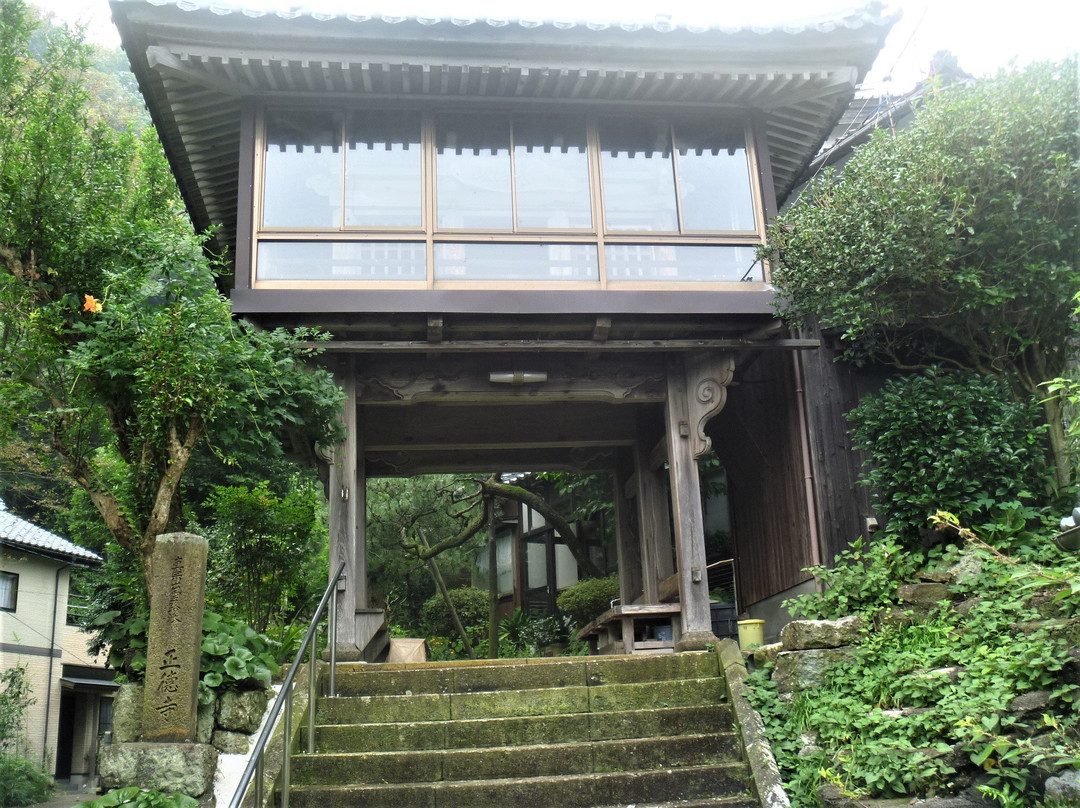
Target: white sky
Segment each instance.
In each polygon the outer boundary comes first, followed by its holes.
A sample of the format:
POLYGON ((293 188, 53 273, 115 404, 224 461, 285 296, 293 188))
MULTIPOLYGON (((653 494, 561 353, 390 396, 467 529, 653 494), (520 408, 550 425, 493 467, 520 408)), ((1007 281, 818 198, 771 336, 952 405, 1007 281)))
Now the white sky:
MULTIPOLYGON (((903 11, 865 85, 880 90, 891 75, 890 92, 905 92, 927 73, 931 57, 939 50, 948 49, 958 56, 960 68, 981 77, 1015 61, 1019 65, 1046 58, 1062 58, 1080 47, 1080 1, 1071 0, 890 0, 889 7, 903 11)), ((857 5, 859 0, 761 0, 754 2, 727 0, 519 0, 512 5, 505 0, 387 0, 367 4, 349 0, 311 0, 291 3, 287 0, 241 0, 243 5, 254 8, 333 7, 357 13, 378 13, 542 18, 546 19, 651 20, 658 14, 670 15, 674 21, 732 24, 757 23, 766 24, 815 16, 857 5)), ((86 24, 90 40, 109 46, 118 45, 118 37, 112 25, 107 0, 30 0, 33 4, 51 11, 65 21, 86 24)))

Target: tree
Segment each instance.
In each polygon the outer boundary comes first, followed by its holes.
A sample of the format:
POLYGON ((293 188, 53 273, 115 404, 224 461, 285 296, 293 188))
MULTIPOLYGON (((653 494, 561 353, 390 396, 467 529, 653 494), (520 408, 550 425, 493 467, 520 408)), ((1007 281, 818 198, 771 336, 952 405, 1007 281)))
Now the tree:
POLYGON ((1080 219, 1077 215, 1080 143, 1076 61, 1061 64, 1040 64, 965 86, 934 92, 909 127, 894 135, 883 129, 846 164, 842 177, 826 172, 810 183, 799 203, 770 227, 767 250, 775 259, 773 278, 781 293, 781 315, 798 324, 815 317, 824 329, 838 331, 853 356, 868 358, 908 371, 940 365, 1004 378, 1015 397, 1042 399, 1058 491, 1071 484, 1071 465, 1066 461, 1061 401, 1043 385, 1061 374, 1077 345, 1080 323, 1072 314, 1073 298, 1080 289, 1080 219))
POLYGON ((280 331, 259 332, 232 319, 228 303, 215 286, 216 267, 203 251, 205 240, 192 232, 160 147, 152 131, 137 136, 89 121, 82 78, 89 52, 77 37, 62 29, 50 29, 39 57, 29 48, 36 22, 20 0, 1 0, 0 5, 0 440, 17 435, 42 436, 72 482, 86 491, 116 543, 139 557, 147 588, 156 535, 183 527, 180 482, 195 451, 206 447, 228 462, 238 450, 281 453, 279 437, 287 429, 308 440, 336 440, 340 393, 328 372, 309 367, 297 336, 280 331))

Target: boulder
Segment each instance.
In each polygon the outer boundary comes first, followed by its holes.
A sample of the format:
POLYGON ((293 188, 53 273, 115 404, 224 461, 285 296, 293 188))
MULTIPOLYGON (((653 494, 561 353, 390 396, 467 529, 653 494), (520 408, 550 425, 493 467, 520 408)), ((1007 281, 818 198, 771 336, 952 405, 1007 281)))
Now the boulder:
POLYGON ((752 653, 754 664, 758 667, 762 667, 768 664, 774 664, 778 655, 783 649, 783 643, 771 643, 756 647, 752 653))
POLYGON ((1016 714, 1022 714, 1050 710, 1053 699, 1053 694, 1049 691, 1033 691, 1016 696, 1010 703, 1008 707, 1008 712, 1016 714))
POLYGON ((781 693, 805 690, 822 685, 829 666, 850 656, 852 652, 850 646, 830 649, 818 649, 779 653, 776 665, 771 678, 781 693))
POLYGON ((1045 796, 1048 803, 1056 802, 1063 805, 1080 805, 1080 771, 1072 770, 1050 778, 1045 781, 1045 796))
POLYGON ((99 757, 99 771, 102 787, 108 789, 135 786, 167 792, 178 792, 197 798, 212 790, 218 759, 218 750, 209 745, 188 743, 122 743, 102 747, 99 757))
POLYGON ((216 724, 219 729, 251 734, 257 731, 267 707, 270 692, 263 689, 246 691, 227 691, 220 695, 216 724))
POLYGON ((112 740, 114 744, 124 744, 138 741, 142 732, 142 717, 144 697, 144 686, 140 683, 126 683, 119 687, 113 701, 113 733, 112 740))
POLYGON ((212 743, 214 747, 224 754, 247 754, 250 746, 250 735, 243 733, 219 729, 214 731, 212 743))
POLYGON ((838 620, 793 620, 781 629, 781 641, 785 651, 796 651, 814 649, 836 648, 857 643, 866 624, 861 616, 849 616, 838 620))
POLYGON ((977 554, 970 552, 963 554, 956 564, 948 571, 954 585, 961 586, 971 582, 981 574, 983 567, 983 561, 977 554))
POLYGON ((942 583, 917 583, 901 585, 897 591, 897 596, 900 601, 915 607, 925 609, 932 608, 942 602, 950 601, 951 597, 948 586, 942 583))

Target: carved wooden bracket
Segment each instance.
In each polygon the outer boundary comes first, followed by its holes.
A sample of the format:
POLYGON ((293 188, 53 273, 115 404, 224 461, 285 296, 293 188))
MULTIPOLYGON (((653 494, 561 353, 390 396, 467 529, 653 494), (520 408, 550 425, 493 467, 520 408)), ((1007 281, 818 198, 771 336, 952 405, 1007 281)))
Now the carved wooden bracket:
POLYGON ((705 433, 705 425, 725 406, 727 395, 727 385, 732 381, 734 370, 734 356, 726 353, 710 353, 688 357, 686 362, 688 415, 691 428, 690 440, 693 456, 698 459, 711 449, 711 440, 705 433))

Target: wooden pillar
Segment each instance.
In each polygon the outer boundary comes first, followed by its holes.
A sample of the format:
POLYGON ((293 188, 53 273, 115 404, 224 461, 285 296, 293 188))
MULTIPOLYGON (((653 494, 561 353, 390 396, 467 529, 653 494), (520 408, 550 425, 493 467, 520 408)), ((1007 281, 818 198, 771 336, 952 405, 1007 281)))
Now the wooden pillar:
MULTIPOLYGON (((338 379, 346 394, 342 418, 345 434, 344 440, 334 448, 329 468, 329 575, 333 574, 341 563, 345 562, 345 571, 338 584, 337 615, 338 644, 346 652, 356 650, 355 616, 359 597, 356 543, 357 517, 356 498, 363 504, 364 496, 362 492, 356 497, 358 475, 361 480, 364 472, 358 471, 359 443, 356 381, 351 362, 343 362, 338 374, 338 379)), ((362 574, 366 574, 366 560, 360 562, 362 574)), ((366 599, 366 580, 361 587, 366 599)))
POLYGON ((726 399, 726 385, 732 378, 733 360, 727 355, 698 355, 685 362, 679 357, 669 357, 667 368, 666 437, 677 560, 680 601, 682 608, 682 636, 676 644, 676 650, 700 649, 712 639, 700 484, 696 459, 711 448, 711 443, 704 433, 704 425, 723 405, 726 399))
POLYGON ((641 544, 634 529, 631 507, 625 490, 630 478, 629 457, 620 456, 613 477, 613 500, 615 508, 615 528, 618 557, 618 569, 620 588, 620 597, 623 605, 637 602, 643 593, 641 544))
POLYGON ((634 469, 637 488, 636 504, 638 509, 638 520, 644 603, 659 603, 659 584, 674 573, 672 554, 672 540, 667 493, 660 476, 650 465, 647 450, 639 440, 634 447, 634 469))

